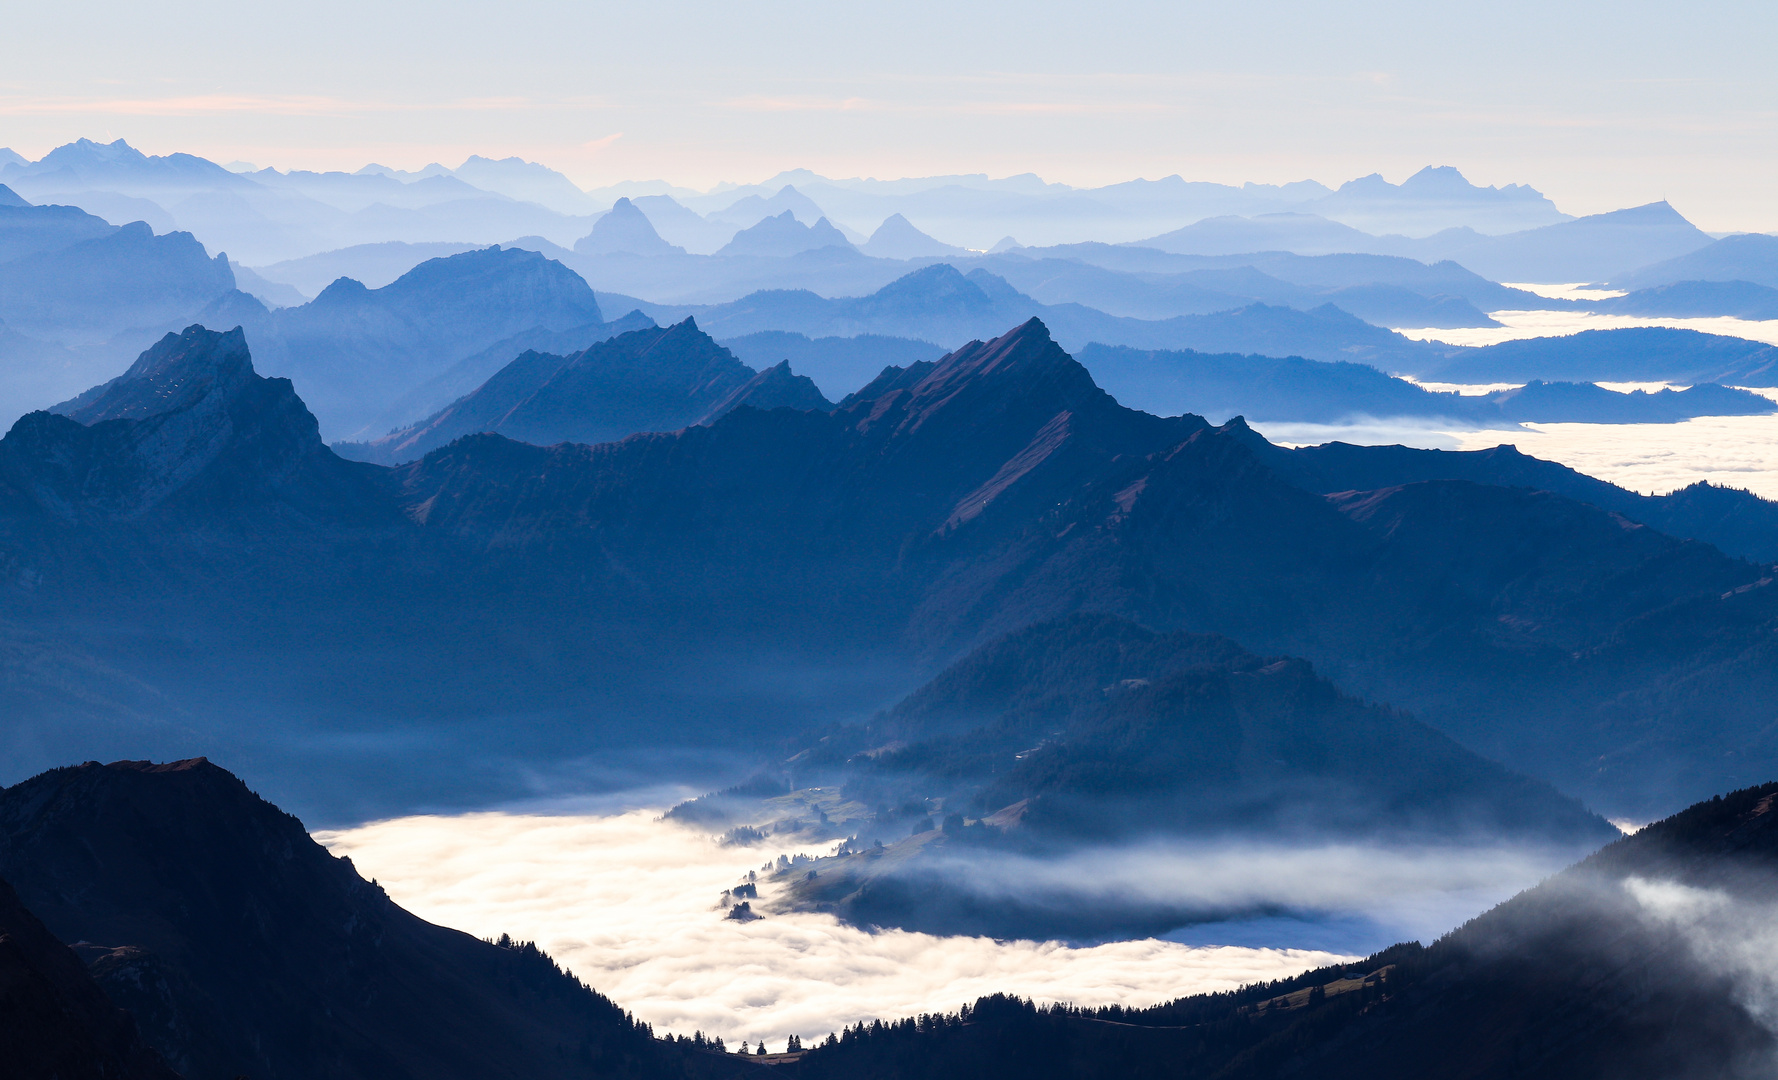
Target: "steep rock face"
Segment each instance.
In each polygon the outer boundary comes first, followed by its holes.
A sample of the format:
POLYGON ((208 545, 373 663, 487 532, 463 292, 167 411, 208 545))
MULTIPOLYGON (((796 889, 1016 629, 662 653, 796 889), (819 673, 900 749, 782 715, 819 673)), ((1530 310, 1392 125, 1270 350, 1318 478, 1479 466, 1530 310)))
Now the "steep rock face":
POLYGON ((237 778, 200 758, 161 765, 131 761, 56 770, 0 791, 0 868, 58 937, 89 943, 113 993, 143 997, 147 1038, 190 1080, 328 1076, 382 1078, 650 1076, 668 1071, 661 1046, 614 1005, 563 973, 533 948, 492 944, 416 919, 309 838, 297 820, 257 798, 237 778))
POLYGON ((120 377, 48 412, 33 413, 21 419, 0 443, 0 469, 11 510, 42 513, 63 521, 134 521, 160 510, 232 518, 246 505, 277 504, 322 521, 389 520, 366 468, 340 460, 320 442, 315 422, 287 381, 256 375, 240 328, 221 334, 195 325, 179 335, 169 334, 120 377))
POLYGON ((74 952, 55 938, 22 903, 11 886, 0 879, 0 1059, 9 1075, 25 1078, 52 1077, 62 1080, 178 1080, 159 1055, 142 1042, 133 1019, 109 1000, 74 952))

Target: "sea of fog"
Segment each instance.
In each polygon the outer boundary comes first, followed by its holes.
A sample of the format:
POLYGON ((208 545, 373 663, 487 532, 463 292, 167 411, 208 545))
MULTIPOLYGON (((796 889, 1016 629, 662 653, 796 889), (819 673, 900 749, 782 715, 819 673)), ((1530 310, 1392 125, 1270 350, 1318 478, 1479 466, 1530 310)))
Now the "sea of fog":
MULTIPOLYGON (((1429 940, 1553 872, 1574 854, 1494 848, 1438 849, 1153 845, 1092 851, 1061 861, 994 860, 973 867, 984 890, 1077 888, 1084 902, 1103 893, 1136 893, 1269 911, 1265 918, 1187 928, 1161 939, 1081 943, 1010 941, 855 928, 820 914, 773 913, 755 922, 728 921, 721 894, 786 851, 770 841, 751 847, 726 846, 706 832, 662 820, 660 808, 595 811, 560 805, 507 811, 404 817, 315 835, 405 907, 428 920, 489 938, 505 933, 536 942, 572 972, 662 1032, 707 1034, 779 1045, 790 1035, 817 1038, 858 1020, 951 1010, 984 994, 1003 990, 1044 1001, 1137 1006, 1287 975, 1370 952, 1401 939, 1429 940)), ((755 906, 770 912, 774 889, 767 885, 755 906)))

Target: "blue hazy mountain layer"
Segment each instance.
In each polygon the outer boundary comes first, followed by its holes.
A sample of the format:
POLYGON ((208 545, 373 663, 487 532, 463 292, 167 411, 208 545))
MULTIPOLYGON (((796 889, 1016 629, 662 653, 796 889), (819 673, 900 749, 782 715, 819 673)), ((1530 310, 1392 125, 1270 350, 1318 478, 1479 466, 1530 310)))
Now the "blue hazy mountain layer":
POLYGON ((1251 421, 1283 421, 1334 424, 1361 418, 1424 417, 1475 427, 1523 423, 1663 423, 1710 415, 1763 415, 1778 411, 1778 406, 1763 395, 1713 384, 1698 384, 1682 390, 1615 392, 1589 383, 1532 381, 1520 388, 1466 396, 1451 392, 1432 392, 1362 364, 1185 351, 1146 351, 1092 344, 1076 354, 1097 382, 1126 405, 1161 415, 1195 413, 1217 421, 1241 414, 1251 421))

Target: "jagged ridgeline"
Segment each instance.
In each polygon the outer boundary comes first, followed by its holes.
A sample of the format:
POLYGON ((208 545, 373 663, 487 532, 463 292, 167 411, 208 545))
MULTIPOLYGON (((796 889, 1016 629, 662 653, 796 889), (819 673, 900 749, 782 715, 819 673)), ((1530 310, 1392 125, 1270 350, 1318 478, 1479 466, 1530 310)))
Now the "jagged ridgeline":
MULTIPOLYGON (((240 336, 195 328, 166 339, 117 380, 60 408, 24 417, 0 443, 0 495, 13 677, 1 684, 42 764, 188 729, 263 753, 277 770, 305 732, 453 724, 452 747, 551 757, 695 738, 748 753, 826 719, 890 702, 973 648, 1036 622, 1085 611, 1116 615, 1162 632, 1221 634, 1257 656, 1300 657, 1345 693, 1405 710, 1477 752, 1555 784, 1609 815, 1641 816, 1777 768, 1771 570, 1712 547, 1751 550, 1772 507, 1748 495, 1706 489, 1652 501, 1509 451, 1460 453, 1338 446, 1286 451, 1246 427, 1125 409, 1033 319, 996 338, 884 373, 832 409, 738 406, 709 423, 603 443, 538 446, 489 432, 463 436, 395 469, 339 459, 289 382, 257 375, 240 336), (808 671, 823 672, 824 698, 808 696, 808 671)), ((693 324, 634 331, 581 351, 581 368, 622 365, 683 345, 690 373, 739 369, 693 324)), ((524 400, 574 418, 575 365, 566 364, 524 400)), ((352 800, 376 798, 377 785, 345 785, 352 800)), ((768 369, 754 390, 795 381, 768 369)), ((409 764, 404 777, 454 775, 409 764)))

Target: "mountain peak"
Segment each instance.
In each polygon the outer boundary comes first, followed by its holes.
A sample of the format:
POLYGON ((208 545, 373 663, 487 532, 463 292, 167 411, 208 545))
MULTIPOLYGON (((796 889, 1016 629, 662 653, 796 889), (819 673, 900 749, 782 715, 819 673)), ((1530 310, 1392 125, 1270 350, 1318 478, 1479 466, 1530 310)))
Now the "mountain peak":
POLYGON ((195 324, 180 334, 169 334, 140 357, 125 374, 53 409, 23 416, 0 442, 0 485, 38 512, 65 520, 138 520, 164 508, 195 514, 231 516, 243 505, 272 506, 306 520, 393 520, 365 467, 339 459, 321 443, 317 422, 286 379, 263 379, 254 371, 241 328, 219 333, 195 324))
POLYGON ((963 249, 941 242, 920 230, 898 212, 884 220, 860 250, 874 257, 902 259, 963 254, 963 249))
POLYGON ((148 350, 121 376, 51 409, 87 426, 113 419, 142 419, 192 407, 211 393, 235 394, 255 375, 241 326, 220 334, 195 324, 178 335, 170 333, 148 350))
POLYGON ((683 254, 684 250, 664 240, 644 213, 626 196, 617 200, 609 211, 595 222, 590 233, 575 243, 574 250, 582 254, 601 254, 624 253, 644 255, 683 254))

